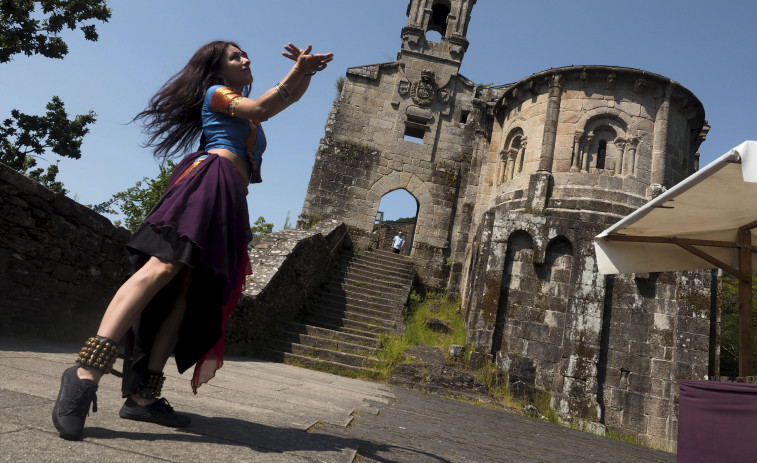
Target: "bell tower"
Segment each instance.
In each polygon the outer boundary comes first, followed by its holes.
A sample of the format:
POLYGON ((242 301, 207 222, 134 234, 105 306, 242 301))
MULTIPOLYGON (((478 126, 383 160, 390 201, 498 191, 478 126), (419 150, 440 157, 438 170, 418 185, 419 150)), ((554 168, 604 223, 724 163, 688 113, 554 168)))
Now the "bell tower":
POLYGON ((419 58, 421 54, 425 58, 431 57, 442 64, 454 66, 458 70, 469 43, 466 36, 472 9, 477 0, 410 0, 407 8, 408 24, 402 30, 402 47, 397 59, 419 58), (438 32, 441 36, 438 42, 429 38, 429 32, 438 32))

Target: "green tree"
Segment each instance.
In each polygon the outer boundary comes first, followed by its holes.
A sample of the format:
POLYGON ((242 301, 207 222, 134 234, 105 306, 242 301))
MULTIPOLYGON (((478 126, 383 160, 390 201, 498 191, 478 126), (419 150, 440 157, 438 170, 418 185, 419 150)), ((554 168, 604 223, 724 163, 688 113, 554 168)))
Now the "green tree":
MULTIPOLYGON (((729 274, 724 274, 722 281, 721 308, 721 330, 720 375, 736 377, 739 373, 738 359, 739 347, 739 311, 738 280, 729 274)), ((753 307, 757 307, 757 278, 752 278, 752 301, 753 307)), ((753 332, 755 336, 755 346, 757 346, 757 324, 753 318, 753 332)), ((757 356, 755 356, 755 368, 757 368, 757 356)))
POLYGON ((264 217, 260 216, 254 223, 251 229, 252 234, 257 238, 261 239, 265 236, 273 231, 273 224, 269 223, 265 221, 264 217))
POLYGON ((160 166, 159 174, 153 179, 146 177, 139 181, 132 187, 124 191, 114 194, 111 199, 99 204, 88 206, 98 213, 109 213, 114 214, 120 212, 124 217, 124 226, 132 232, 136 229, 157 203, 167 186, 172 172, 176 165, 173 161, 169 160, 164 164, 160 166))
POLYGON ((55 95, 51 102, 46 105, 47 112, 44 116, 26 115, 15 109, 11 111, 11 118, 5 119, 0 127, 0 161, 18 171, 28 175, 54 191, 66 193, 61 183, 55 180, 59 169, 57 164, 51 164, 46 170, 40 168, 35 169, 38 159, 48 150, 61 156, 76 159, 81 158, 81 145, 84 137, 89 131, 88 125, 96 121, 96 114, 92 111, 85 115, 77 115, 73 120, 69 119, 63 102, 55 95))
MULTIPOLYGON (((23 53, 28 56, 39 54, 51 58, 62 59, 68 52, 68 47, 58 34, 65 28, 73 30, 79 25, 86 40, 96 41, 98 37, 95 25, 86 23, 92 20, 107 22, 112 15, 104 0, 0 0, 0 63, 10 62, 16 54, 23 53)), ((57 161, 46 169, 36 168, 37 160, 49 149, 61 156, 80 159, 82 138, 90 130, 86 127, 97 119, 93 111, 70 120, 60 99, 55 95, 47 106, 48 113, 44 116, 32 116, 24 114, 15 109, 11 111, 11 118, 5 119, 0 127, 0 161, 25 174, 56 192, 67 193, 62 183, 56 180, 59 169, 57 161)))
POLYGON ((84 24, 92 20, 107 22, 111 15, 111 11, 104 0, 0 0, 0 63, 9 62, 15 54, 23 53, 28 56, 39 54, 49 58, 62 59, 68 52, 68 46, 59 35, 64 26, 73 31, 78 25, 87 41, 97 41, 98 37, 95 24, 84 24))
POLYGON ((293 229, 294 227, 294 225, 292 225, 290 216, 291 212, 292 211, 288 211, 287 214, 284 224, 282 229, 285 230, 293 229))
POLYGON ((485 84, 483 83, 479 83, 476 85, 475 92, 475 97, 479 97, 483 92, 486 89, 494 85, 493 83, 489 83, 485 84))

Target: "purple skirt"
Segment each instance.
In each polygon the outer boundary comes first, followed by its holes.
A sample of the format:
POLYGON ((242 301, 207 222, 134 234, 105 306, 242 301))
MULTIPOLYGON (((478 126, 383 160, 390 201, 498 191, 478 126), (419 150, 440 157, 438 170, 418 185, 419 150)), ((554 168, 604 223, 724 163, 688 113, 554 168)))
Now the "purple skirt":
MULTIPOLYGON (((201 151, 186 156, 175 168, 167 188, 159 202, 136 231, 127 245, 130 254, 126 277, 133 275, 152 255, 166 261, 184 263, 192 269, 187 298, 187 308, 174 353, 178 369, 181 374, 197 362, 221 340, 225 324, 223 308, 235 303, 239 295, 240 275, 249 268, 247 246, 251 239, 245 187, 231 162, 213 153, 201 151), (202 155, 206 157, 187 173, 187 169, 202 155)), ((178 277, 160 291, 149 303, 127 339, 127 363, 124 379, 123 392, 125 396, 133 392, 141 377, 146 374, 146 363, 158 329, 173 307, 179 291, 178 277)))

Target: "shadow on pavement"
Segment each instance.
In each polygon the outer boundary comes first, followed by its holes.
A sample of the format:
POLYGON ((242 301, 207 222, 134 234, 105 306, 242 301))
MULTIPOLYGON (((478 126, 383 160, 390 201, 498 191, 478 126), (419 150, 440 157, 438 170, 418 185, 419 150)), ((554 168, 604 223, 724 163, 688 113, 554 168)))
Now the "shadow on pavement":
POLYGON ((196 443, 206 443, 247 447, 256 452, 294 453, 299 452, 340 452, 346 449, 360 449, 360 455, 378 462, 391 462, 382 458, 380 454, 389 454, 393 450, 399 450, 405 453, 418 455, 442 463, 451 463, 451 461, 433 454, 415 449, 385 444, 379 444, 362 439, 347 438, 321 433, 304 432, 300 429, 275 427, 229 417, 208 417, 192 414, 187 414, 192 417, 192 422, 188 427, 174 430, 168 433, 118 431, 99 427, 86 427, 84 433, 84 438, 109 439, 121 439, 137 441, 158 441, 196 443))

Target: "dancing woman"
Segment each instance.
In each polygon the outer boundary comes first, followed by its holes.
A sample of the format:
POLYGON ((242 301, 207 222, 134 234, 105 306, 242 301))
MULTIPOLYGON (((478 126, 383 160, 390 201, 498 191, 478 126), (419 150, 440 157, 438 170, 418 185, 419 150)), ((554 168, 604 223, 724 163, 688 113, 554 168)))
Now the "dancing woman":
POLYGON ((195 365, 191 385, 195 393, 200 385, 210 380, 222 363, 226 322, 237 301, 246 276, 251 273, 246 247, 251 238, 246 196, 248 184, 262 182, 260 168, 266 141, 261 124, 294 103, 307 91, 311 77, 333 59, 333 54, 311 54, 311 45, 304 50, 288 43, 282 55, 296 62, 285 78, 255 100, 247 98, 253 80, 248 55, 232 42, 214 41, 200 48, 184 68, 163 86, 134 121, 144 121, 149 145, 154 147, 156 157, 164 160, 199 143, 202 150, 186 155, 173 172, 163 196, 127 244, 130 255, 126 279, 109 304, 95 336, 88 338, 74 366, 65 370, 53 412, 53 422, 63 439, 80 440, 90 406, 97 412, 96 392, 101 377, 112 370, 122 338, 126 347, 122 393, 126 401, 118 414, 123 418, 179 427, 189 424, 189 416, 175 412, 166 399, 160 397, 165 363, 173 352, 180 374, 195 365))

